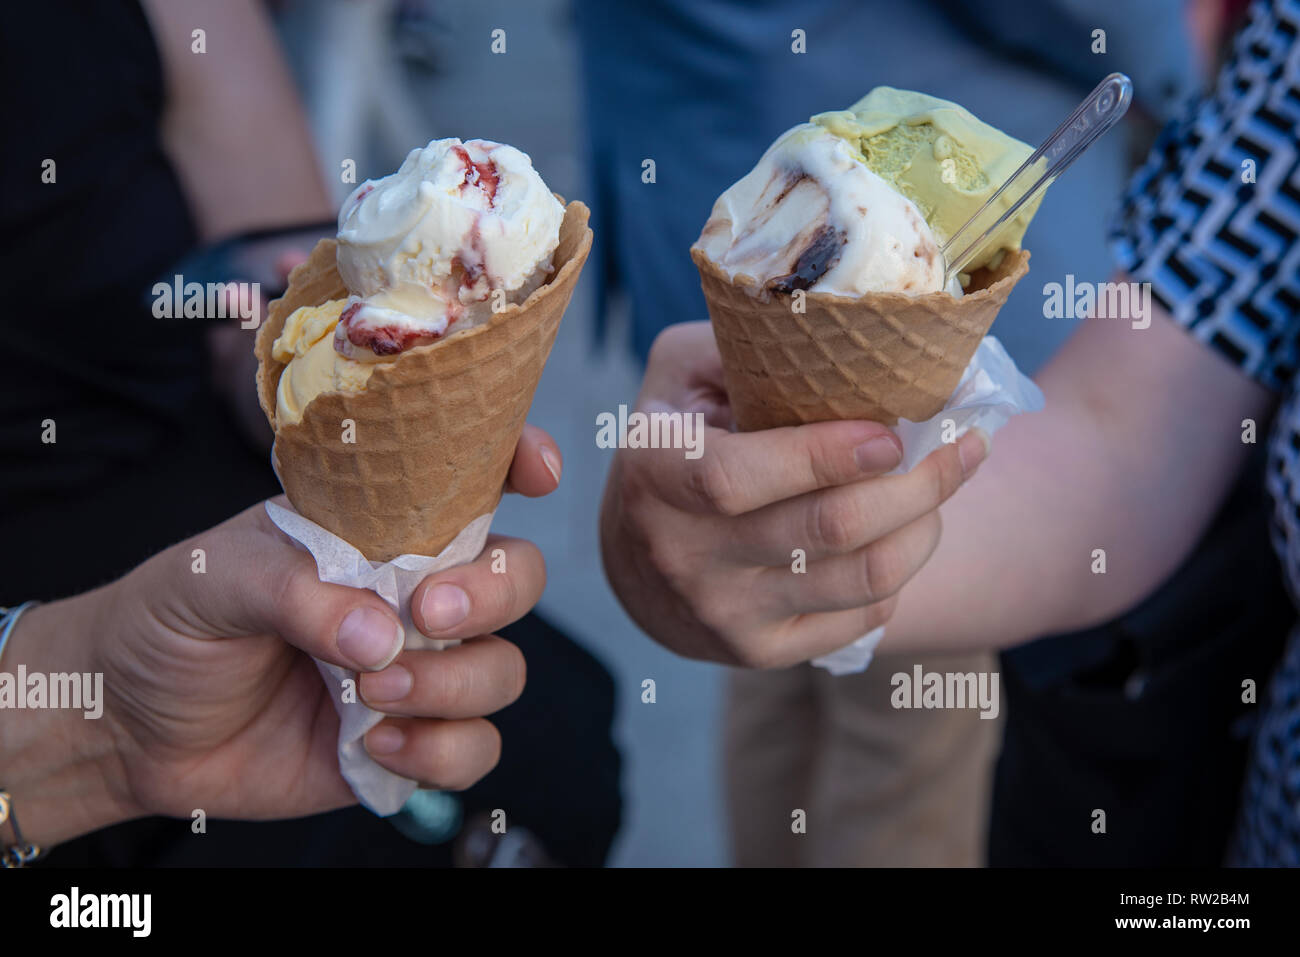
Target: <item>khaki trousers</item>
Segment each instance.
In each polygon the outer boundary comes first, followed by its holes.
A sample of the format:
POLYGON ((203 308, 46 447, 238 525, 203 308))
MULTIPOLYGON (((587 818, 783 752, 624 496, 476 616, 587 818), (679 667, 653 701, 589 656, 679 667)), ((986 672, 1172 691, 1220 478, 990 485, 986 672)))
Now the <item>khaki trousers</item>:
POLYGON ((733 671, 729 682, 724 730, 726 792, 734 860, 739 866, 978 866, 983 864, 992 764, 1000 744, 1001 720, 981 719, 979 709, 895 709, 890 702, 892 676, 921 664, 926 672, 975 672, 996 670, 996 660, 989 654, 920 659, 906 655, 877 656, 865 673, 838 677, 806 664, 783 671, 733 671), (806 811, 806 834, 793 833, 794 810, 806 811))

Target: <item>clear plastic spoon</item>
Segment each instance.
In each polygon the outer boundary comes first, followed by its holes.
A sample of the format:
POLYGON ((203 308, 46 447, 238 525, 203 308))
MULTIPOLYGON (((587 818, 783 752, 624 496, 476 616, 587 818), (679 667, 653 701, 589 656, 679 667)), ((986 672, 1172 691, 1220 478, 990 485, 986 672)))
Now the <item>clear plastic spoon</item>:
POLYGON ((990 239, 1053 182, 1091 145, 1125 115, 1132 99, 1132 85, 1129 77, 1121 73, 1112 73, 1103 80, 1080 105, 971 218, 950 237, 941 250, 946 266, 944 288, 981 253, 990 239), (997 213, 1003 200, 1018 197, 1003 213, 997 213))

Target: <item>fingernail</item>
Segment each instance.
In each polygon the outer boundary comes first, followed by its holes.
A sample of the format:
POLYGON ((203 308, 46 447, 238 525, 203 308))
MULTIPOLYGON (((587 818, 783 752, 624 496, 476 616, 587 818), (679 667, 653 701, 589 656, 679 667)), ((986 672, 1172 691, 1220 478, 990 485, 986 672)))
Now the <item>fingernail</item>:
POLYGON ((902 456, 901 448, 896 438, 888 435, 880 435, 856 447, 854 453, 856 463, 863 472, 872 473, 886 472, 894 468, 900 463, 902 456))
POLYGON ((339 629, 337 640, 339 651, 365 671, 378 671, 387 666, 404 646, 404 633, 401 625, 389 616, 374 608, 362 607, 353 610, 344 619, 339 629))
POLYGON ((404 741, 404 733, 401 729, 391 725, 380 724, 366 734, 364 741, 366 749, 372 755, 387 755, 392 754, 400 750, 404 741))
POLYGON ((464 590, 453 584, 441 583, 426 590, 422 599, 421 610, 425 625, 429 630, 439 632, 451 629, 466 619, 470 610, 470 604, 468 596, 464 590))
POLYGON ((401 700, 409 694, 413 687, 413 674, 400 664, 392 664, 381 671, 362 675, 360 681, 362 696, 369 702, 389 702, 401 700))
POLYGON ((987 457, 991 451, 991 438, 983 429, 976 427, 971 429, 958 440, 957 447, 964 477, 969 478, 987 457))
POLYGON ((561 474, 561 465, 559 460, 554 451, 547 446, 542 446, 540 452, 544 464, 552 476, 558 486, 561 474))

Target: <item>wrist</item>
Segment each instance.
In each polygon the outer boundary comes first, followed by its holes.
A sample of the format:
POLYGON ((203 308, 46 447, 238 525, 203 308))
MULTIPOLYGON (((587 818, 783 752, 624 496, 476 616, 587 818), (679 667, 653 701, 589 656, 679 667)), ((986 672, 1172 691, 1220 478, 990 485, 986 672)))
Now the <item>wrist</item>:
MULTIPOLYGON (((0 785, 10 793, 26 839, 45 848, 137 815, 129 799, 130 790, 105 717, 103 672, 94 670, 91 635, 103 631, 104 621, 99 612, 106 589, 27 610, 14 629, 0 663, 4 710, 0 712, 0 785)), ((6 829, 4 841, 12 839, 6 829)))

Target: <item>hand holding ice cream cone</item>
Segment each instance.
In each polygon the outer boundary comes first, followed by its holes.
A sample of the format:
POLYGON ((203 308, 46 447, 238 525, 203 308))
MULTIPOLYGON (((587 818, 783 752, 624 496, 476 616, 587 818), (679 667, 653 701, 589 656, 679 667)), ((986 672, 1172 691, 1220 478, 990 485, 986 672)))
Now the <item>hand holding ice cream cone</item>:
MULTIPOLYGON (((273 463, 296 513, 267 506, 273 522, 314 556, 322 581, 373 589, 402 617, 406 654, 419 655, 457 644, 459 638, 432 638, 416 618, 413 598, 425 576, 466 565, 478 557, 507 480, 532 397, 592 241, 583 204, 564 206, 547 189, 526 156, 511 147, 484 141, 441 140, 411 152, 396 174, 358 187, 341 208, 337 240, 323 240, 291 275, 288 290, 272 307, 256 341, 258 399, 275 433, 273 463)), ((339 768, 359 799, 378 814, 392 814, 412 795, 419 779, 376 762, 373 748, 389 746, 383 713, 344 697, 356 674, 323 659, 317 663, 341 720, 338 736, 339 768)))
POLYGON ((976 429, 938 450, 907 474, 889 475, 903 460, 902 442, 885 426, 870 421, 831 421, 746 432, 732 432, 721 358, 707 322, 673 325, 658 338, 650 357, 637 408, 702 413, 707 422, 700 459, 687 459, 676 449, 620 449, 610 472, 601 512, 601 540, 606 574, 630 616, 661 644, 684 656, 754 668, 782 668, 833 652, 886 623, 894 612, 898 591, 928 560, 940 537, 938 507, 976 471, 988 452, 987 437, 976 429))
POLYGON ((703 456, 695 463, 653 452, 620 453, 607 488, 600 526, 607 573, 630 614, 657 640, 683 654, 763 669, 812 660, 837 672, 864 668, 906 582, 925 564, 939 541, 939 508, 989 455, 989 432, 1010 416, 1042 400, 1002 351, 982 341, 1030 257, 1019 245, 1036 203, 1026 203, 973 259, 971 274, 948 281, 943 243, 986 204, 1032 152, 956 105, 921 95, 880 87, 847 111, 816 116, 779 137, 750 172, 721 195, 691 252, 700 274, 712 325, 682 324, 663 333, 652 352, 640 403, 646 407, 708 409, 703 456), (951 431, 934 425, 940 413, 953 418, 951 431))

